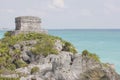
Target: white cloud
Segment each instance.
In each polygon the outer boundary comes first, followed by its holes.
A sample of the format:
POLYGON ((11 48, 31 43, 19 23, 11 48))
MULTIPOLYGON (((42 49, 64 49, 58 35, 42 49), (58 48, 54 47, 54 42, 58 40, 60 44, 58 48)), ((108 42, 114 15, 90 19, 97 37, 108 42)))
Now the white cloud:
POLYGON ((52 6, 56 8, 64 8, 65 7, 64 2, 64 0, 52 0, 52 6))

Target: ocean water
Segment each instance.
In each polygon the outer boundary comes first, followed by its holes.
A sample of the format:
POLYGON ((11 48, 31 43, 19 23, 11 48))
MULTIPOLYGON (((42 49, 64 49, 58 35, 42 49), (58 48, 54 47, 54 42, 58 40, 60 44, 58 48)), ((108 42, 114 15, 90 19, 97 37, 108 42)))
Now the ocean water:
MULTIPOLYGON (((71 30, 48 30, 49 34, 50 34, 61 37, 66 40, 72 43, 76 47, 80 54, 83 50, 88 49, 86 50, 91 51, 89 52, 95 53, 100 57, 101 61, 102 61, 106 63, 107 62, 115 65, 116 70, 119 74, 120 72, 120 29, 116 30, 118 29, 80 29, 76 30, 75 29, 71 30)), ((0 38, 2 38, 5 31, 0 31, 0 38)))
POLYGON ((4 33, 7 31, 0 30, 0 39, 4 37, 4 33))
POLYGON ((80 30, 49 30, 49 33, 56 36, 59 36, 68 41, 72 43, 76 47, 80 54, 83 50, 85 50, 86 49, 91 52, 94 53, 95 53, 100 57, 101 61, 105 62, 106 64, 107 62, 115 65, 116 71, 120 73, 120 30, 113 29, 113 30, 109 29, 105 29, 105 30, 101 29, 95 30, 97 29, 82 29, 80 30))

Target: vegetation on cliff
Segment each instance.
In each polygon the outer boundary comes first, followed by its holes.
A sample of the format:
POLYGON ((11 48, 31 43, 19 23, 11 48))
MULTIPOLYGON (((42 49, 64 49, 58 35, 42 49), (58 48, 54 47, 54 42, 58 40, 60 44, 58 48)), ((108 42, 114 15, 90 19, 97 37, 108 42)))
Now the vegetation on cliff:
MULTIPOLYGON (((63 80, 64 80, 64 78, 60 75, 65 75, 72 76, 70 77, 64 76, 67 78, 65 78, 66 80, 70 80, 71 78, 72 77, 73 79, 71 80, 75 80, 74 77, 77 78, 71 73, 69 74, 70 71, 80 71, 73 74, 78 75, 79 75, 80 79, 79 80, 97 79, 101 80, 105 79, 107 80, 109 76, 110 78, 111 76, 111 74, 116 72, 110 67, 112 66, 105 64, 101 64, 99 57, 95 54, 88 52, 90 51, 85 50, 81 53, 83 54, 74 54, 77 53, 77 52, 74 46, 70 43, 58 37, 53 36, 46 34, 35 33, 31 32, 26 34, 22 33, 23 34, 14 35, 14 36, 7 32, 4 38, 0 40, 0 74, 4 75, 11 74, 18 74, 19 77, 24 77, 32 79, 32 78, 28 76, 35 75, 39 78, 40 76, 38 75, 42 75, 43 80, 45 80, 47 75, 48 77, 49 79, 50 77, 48 75, 54 75, 52 79, 57 80, 56 77, 60 76, 60 79, 63 80), (51 54, 56 54, 54 55, 49 55, 51 54), (60 74, 58 74, 54 73, 56 72, 60 74), (40 63, 41 65, 37 64, 40 63), (109 72, 109 75, 105 75, 108 74, 109 72), (52 64, 47 64, 50 63, 52 64)), ((8 78, 3 76, 1 78, 0 76, 0 80, 19 80, 19 78, 10 78, 12 77, 8 78)), ((116 77, 115 80, 117 79, 116 77)))
POLYGON ((84 50, 82 53, 82 56, 88 56, 86 57, 91 58, 95 60, 96 61, 100 62, 100 59, 98 55, 94 53, 90 53, 88 50, 84 50))
POLYGON ((39 68, 37 67, 33 67, 31 70, 31 74, 33 74, 39 72, 39 68))
POLYGON ((0 77, 0 80, 21 80, 18 78, 10 78, 4 77, 0 77))
POLYGON ((6 68, 4 69, 11 70, 15 70, 17 68, 23 67, 27 66, 28 62, 27 64, 26 62, 22 60, 20 56, 22 51, 23 51, 23 45, 27 46, 30 47, 29 49, 32 54, 35 55, 42 55, 46 56, 50 54, 57 54, 60 52, 55 48, 54 48, 56 40, 60 40, 62 43, 63 49, 61 50, 70 52, 74 53, 78 53, 77 52, 74 46, 70 43, 61 39, 61 38, 53 36, 46 34, 35 33, 31 32, 32 33, 24 34, 24 33, 12 36, 11 36, 9 32, 7 32, 6 31, 5 36, 4 38, 0 40, 0 70, 6 68), (24 43, 22 46, 20 43, 24 41, 32 41, 30 40, 35 40, 37 43, 33 45, 29 43, 30 44, 25 45, 24 43), (15 48, 14 45, 15 45, 18 44, 20 45, 20 48, 15 48))

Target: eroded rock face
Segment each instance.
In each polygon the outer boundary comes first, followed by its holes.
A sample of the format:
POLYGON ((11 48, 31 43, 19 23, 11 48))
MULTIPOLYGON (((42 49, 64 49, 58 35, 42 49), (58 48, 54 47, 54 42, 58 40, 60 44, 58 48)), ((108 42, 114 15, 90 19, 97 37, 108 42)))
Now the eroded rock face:
POLYGON ((120 80, 120 77, 111 66, 107 65, 109 66, 104 66, 102 63, 98 62, 91 58, 89 58, 86 56, 82 56, 81 54, 77 54, 73 55, 73 54, 69 52, 63 52, 65 51, 61 52, 57 55, 52 55, 54 54, 49 55, 46 57, 41 57, 41 60, 39 60, 38 64, 33 64, 31 63, 28 67, 24 68, 17 69, 18 72, 24 72, 24 74, 28 75, 25 77, 21 77, 21 80, 28 80, 26 79, 31 80, 33 78, 37 80, 120 80), (40 69, 38 73, 34 75, 30 73, 30 72, 33 67, 38 67, 40 69))
POLYGON ((0 55, 2 59, 1 58, 1 62, 3 61, 4 64, 0 65, 1 70, 2 69, 6 68, 6 65, 8 66, 8 69, 10 67, 15 69, 15 74, 9 73, 3 70, 4 74, 0 74, 3 77, 10 77, 16 78, 20 77, 20 80, 120 80, 120 75, 118 75, 115 71, 113 65, 112 67, 108 64, 104 64, 100 62, 95 60, 93 57, 89 57, 86 53, 86 50, 84 55, 78 54, 74 54, 77 53, 77 52, 73 45, 70 43, 63 40, 59 38, 54 37, 49 35, 45 35, 47 34, 46 30, 43 29, 42 30, 40 25, 41 21, 39 18, 30 16, 25 16, 21 17, 17 17, 15 23, 16 21, 16 28, 14 31, 10 31, 6 34, 5 41, 4 40, 0 42, 5 44, 3 48, 3 46, 1 46, 2 49, 6 49, 1 52, 4 55, 0 55), (20 36, 20 34, 24 35, 25 36, 20 36), (7 65, 8 64, 5 65, 5 63, 10 63, 7 65), (42 33, 42 35, 40 34, 37 33, 42 33), (19 39, 19 38, 21 38, 20 42, 19 39), (15 37, 18 36, 20 37, 15 37))
MULTIPOLYGON (((71 49, 72 46, 68 43, 61 42, 60 40, 54 40, 57 42, 53 43, 53 47, 49 47, 54 49, 58 52, 57 54, 53 54, 48 53, 47 55, 43 55, 43 51, 46 50, 51 51, 48 49, 44 49, 40 52, 37 53, 39 54, 36 54, 31 50, 35 48, 36 44, 41 45, 41 43, 39 43, 37 39, 35 40, 29 40, 17 42, 13 45, 9 45, 9 55, 13 56, 12 57, 11 61, 16 67, 15 69, 16 73, 20 73, 14 77, 20 77, 20 80, 120 80, 120 75, 117 74, 114 69, 114 66, 111 67, 109 64, 104 64, 94 59, 94 57, 89 57, 89 55, 85 54, 86 55, 82 55, 78 53, 77 54, 73 53, 68 49, 71 49), (27 63, 27 67, 26 65, 27 63)), ((40 48, 41 49, 42 49, 41 46, 36 48, 38 52, 40 48)), ((44 47, 42 46, 44 48, 48 47, 48 45, 44 47)), ((48 40, 49 39, 45 40, 48 41, 48 40)), ((47 41, 46 44, 48 44, 47 41)), ((52 51, 50 52, 52 53, 52 51)), ((5 74, 4 76, 6 76, 5 74)), ((41 41, 41 38, 40 39, 41 41)), ((12 74, 11 75, 12 77, 12 74)))
POLYGON ((59 51, 61 51, 63 49, 63 45, 61 41, 60 40, 56 40, 54 48, 55 48, 59 51))

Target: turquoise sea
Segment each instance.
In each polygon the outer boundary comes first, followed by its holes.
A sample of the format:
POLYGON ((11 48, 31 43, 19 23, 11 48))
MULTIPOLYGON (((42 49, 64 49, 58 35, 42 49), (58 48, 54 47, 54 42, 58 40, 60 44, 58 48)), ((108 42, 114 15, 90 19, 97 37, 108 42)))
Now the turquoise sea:
MULTIPOLYGON (((61 37, 66 40, 72 43, 76 47, 80 54, 83 50, 87 49, 89 52, 96 53, 98 56, 99 54, 100 59, 104 62, 108 62, 115 65, 116 69, 116 71, 120 73, 120 29, 66 29, 64 30, 49 30, 48 32, 53 35, 61 37)), ((4 31, 0 31, 0 37, 4 37, 3 36, 4 31)))

